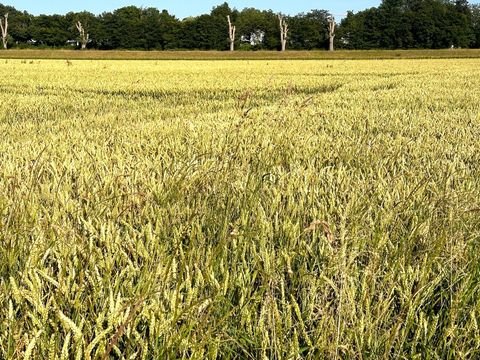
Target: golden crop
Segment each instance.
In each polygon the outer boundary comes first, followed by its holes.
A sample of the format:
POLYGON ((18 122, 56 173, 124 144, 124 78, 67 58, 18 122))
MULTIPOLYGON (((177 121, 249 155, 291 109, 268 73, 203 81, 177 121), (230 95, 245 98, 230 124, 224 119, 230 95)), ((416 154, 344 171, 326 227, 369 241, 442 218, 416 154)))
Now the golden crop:
POLYGON ((0 69, 0 359, 98 359, 255 358, 271 359, 368 358, 475 358, 480 356, 479 246, 480 242, 480 59, 436 60, 322 61, 115 61, 5 60, 0 69))

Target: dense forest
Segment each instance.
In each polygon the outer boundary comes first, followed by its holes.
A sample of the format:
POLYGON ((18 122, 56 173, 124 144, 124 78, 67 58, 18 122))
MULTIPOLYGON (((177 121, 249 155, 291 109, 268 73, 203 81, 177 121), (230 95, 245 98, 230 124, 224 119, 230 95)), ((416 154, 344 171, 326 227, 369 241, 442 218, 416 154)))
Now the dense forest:
MULTIPOLYGON (((212 9, 210 13, 183 19, 179 19, 163 10, 130 6, 97 15, 88 12, 70 13, 63 15, 34 15, 0 4, 0 14, 8 14, 8 35, 5 39, 9 47, 81 47, 81 42, 78 25, 79 21, 88 37, 86 47, 98 49, 134 49, 157 50, 180 49, 227 50, 229 46, 228 15, 236 29, 235 48, 240 50, 281 49, 278 14, 271 10, 264 11, 253 8, 233 9, 225 3, 212 9)), ((379 49, 473 47, 480 47, 480 5, 469 4, 467 0, 383 0, 379 6, 355 13, 349 11, 336 28, 335 48, 358 49, 379 49)), ((287 49, 327 49, 329 44, 329 10, 312 10, 305 13, 283 17, 288 25, 287 49)))

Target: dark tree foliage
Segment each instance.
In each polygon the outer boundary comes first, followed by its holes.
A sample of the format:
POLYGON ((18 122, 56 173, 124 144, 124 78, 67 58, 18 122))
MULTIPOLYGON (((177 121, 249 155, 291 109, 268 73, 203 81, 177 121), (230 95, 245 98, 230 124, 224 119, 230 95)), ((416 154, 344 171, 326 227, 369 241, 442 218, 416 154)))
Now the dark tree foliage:
POLYGON ((9 36, 9 47, 15 46, 17 42, 25 42, 31 37, 30 34, 32 22, 34 17, 26 12, 21 12, 10 6, 5 6, 0 3, 0 17, 7 13, 9 14, 9 26, 8 30, 9 36))
POLYGON ((213 8, 210 15, 212 23, 214 24, 214 28, 210 37, 213 48, 219 50, 225 50, 229 49, 228 24, 227 16, 230 16, 231 20, 235 23, 238 17, 238 11, 230 8, 227 2, 223 3, 223 4, 213 8))
MULTIPOLYGON (((246 50, 265 49, 269 50, 280 49, 280 32, 277 15, 271 10, 260 10, 253 8, 246 8, 240 11, 233 9, 226 2, 213 8, 210 13, 180 20, 165 10, 129 6, 98 15, 87 12, 71 12, 64 15, 42 15, 36 16, 0 4, 0 15, 9 12, 9 47, 41 46, 56 47, 78 46, 79 35, 75 25, 79 20, 89 35, 88 48, 160 50, 179 49, 229 50, 227 15, 236 27, 236 48, 246 50)), ((348 49, 378 49, 473 47, 480 47, 480 5, 472 5, 466 0, 383 0, 379 6, 355 13, 350 12, 341 21, 337 30, 336 47, 348 49)), ((289 25, 288 48, 298 50, 324 49, 328 48, 327 19, 330 13, 325 10, 311 10, 310 12, 285 17, 289 25)))
POLYGON ((210 50, 216 49, 214 45, 218 45, 219 39, 223 35, 225 38, 225 32, 219 32, 219 29, 212 16, 206 14, 195 18, 189 18, 184 20, 181 25, 181 48, 191 49, 210 50))
POLYGON ((467 0, 383 0, 379 7, 359 12, 355 14, 351 13, 342 21, 338 45, 345 48, 362 49, 382 48, 386 49, 417 48, 432 48, 465 47, 476 46, 473 16, 475 6, 470 6, 467 0))
POLYGON ((356 14, 352 12, 348 12, 346 17, 342 21, 336 37, 337 47, 349 49, 372 49, 380 47, 381 36, 381 32, 379 29, 381 25, 381 21, 378 10, 374 8, 372 8, 360 12, 356 14))
MULTIPOLYGON (((68 30, 67 28, 69 34, 68 37, 69 40, 80 40, 78 31, 76 27, 76 23, 80 21, 84 28, 87 29, 87 32, 91 38, 97 39, 99 34, 101 30, 99 21, 97 17, 93 14, 85 11, 80 13, 70 12, 65 15, 66 21, 69 25, 68 30)), ((89 43, 88 42, 87 47, 96 47, 97 43, 93 41, 89 43)))
POLYGON ((30 27, 30 33, 33 39, 38 39, 41 44, 53 47, 63 46, 65 43, 65 39, 68 39, 70 35, 69 28, 71 25, 66 20, 66 16, 56 15, 41 15, 33 18, 30 27))
MULTIPOLYGON (((253 8, 246 8, 238 14, 237 24, 236 23, 241 45, 245 49, 280 49, 280 31, 277 14, 273 13, 271 10, 267 11, 263 11, 253 8)), ((287 18, 287 22, 291 21, 287 18)))
POLYGON ((472 43, 473 43, 472 47, 480 48, 480 4, 472 6, 472 13, 471 17, 472 21, 472 43))
POLYGON ((289 43, 290 49, 305 49, 309 50, 314 49, 327 49, 328 45, 328 39, 326 30, 328 25, 327 19, 330 14, 324 10, 312 10, 308 13, 303 13, 291 18, 289 22, 290 28, 290 36, 289 43))

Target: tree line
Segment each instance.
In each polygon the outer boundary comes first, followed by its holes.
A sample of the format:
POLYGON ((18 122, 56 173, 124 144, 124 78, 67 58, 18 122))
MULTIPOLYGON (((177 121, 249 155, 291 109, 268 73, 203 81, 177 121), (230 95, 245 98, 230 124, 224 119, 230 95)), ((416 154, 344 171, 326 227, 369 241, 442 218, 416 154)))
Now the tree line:
POLYGON ((215 7, 209 13, 180 20, 165 10, 161 11, 155 8, 124 7, 97 15, 87 12, 70 12, 64 15, 33 15, 10 6, 0 5, 2 36, 4 47, 66 47, 71 46, 81 48, 108 49, 172 50, 177 49, 222 50, 232 49, 249 50, 262 49, 266 50, 283 49, 301 50, 341 48, 352 49, 374 49, 470 47, 480 47, 480 5, 470 5, 467 0, 383 0, 379 6, 355 13, 349 11, 338 25, 328 10, 313 10, 293 16, 287 16, 268 10, 248 8, 242 10, 232 9, 227 2, 215 7))
POLYGON ((405 49, 418 48, 435 49, 452 47, 463 48, 472 47, 476 48, 480 47, 480 5, 469 4, 468 0, 383 0, 380 6, 372 8, 356 13, 349 12, 342 21, 338 36, 342 39, 342 46, 351 49, 405 49))

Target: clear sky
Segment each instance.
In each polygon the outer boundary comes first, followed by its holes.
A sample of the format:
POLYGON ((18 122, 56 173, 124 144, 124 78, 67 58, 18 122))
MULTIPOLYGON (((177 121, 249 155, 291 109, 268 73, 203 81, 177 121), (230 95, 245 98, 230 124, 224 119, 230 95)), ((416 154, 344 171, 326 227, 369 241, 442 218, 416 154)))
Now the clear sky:
MULTIPOLYGON (((96 14, 117 9, 124 6, 133 5, 141 7, 155 7, 159 9, 166 9, 172 14, 181 19, 188 16, 192 16, 210 12, 213 7, 224 2, 226 0, 106 0, 85 0, 81 1, 55 0, 5 0, 1 2, 5 5, 10 5, 19 10, 25 10, 35 15, 42 14, 64 14, 70 11, 81 11, 86 10, 96 14)), ((367 8, 380 5, 381 0, 333 0, 323 1, 301 0, 232 0, 227 2, 233 7, 240 9, 247 7, 254 7, 260 9, 271 9, 276 12, 282 12, 286 14, 296 14, 302 12, 307 12, 312 9, 323 9, 328 10, 340 17, 348 10, 358 11, 367 8)))

